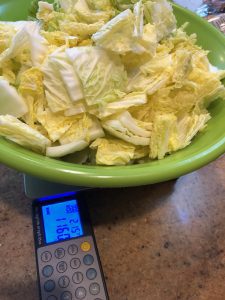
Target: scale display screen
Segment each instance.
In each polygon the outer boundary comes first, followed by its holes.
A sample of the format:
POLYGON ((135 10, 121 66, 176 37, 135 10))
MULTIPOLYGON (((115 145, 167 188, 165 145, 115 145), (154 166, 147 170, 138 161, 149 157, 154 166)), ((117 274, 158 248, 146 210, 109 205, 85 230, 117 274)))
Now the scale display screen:
POLYGON ((50 243, 57 242, 61 240, 65 240, 81 236, 83 235, 83 231, 77 200, 69 200, 63 202, 46 205, 42 206, 42 211, 44 227, 45 237, 45 242, 50 243))

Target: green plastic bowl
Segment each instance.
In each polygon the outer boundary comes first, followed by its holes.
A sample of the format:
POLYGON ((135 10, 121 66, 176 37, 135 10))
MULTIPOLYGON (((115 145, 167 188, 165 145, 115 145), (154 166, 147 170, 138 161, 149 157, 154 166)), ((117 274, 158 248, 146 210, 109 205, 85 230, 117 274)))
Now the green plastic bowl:
MULTIPOLYGON (((206 130, 196 136, 190 146, 171 155, 162 160, 138 165, 112 167, 79 165, 48 158, 25 149, 0 137, 0 161, 5 164, 20 171, 49 181, 74 185, 96 187, 110 187, 135 186, 155 183, 170 180, 195 170, 207 164, 217 158, 225 152, 225 102, 221 100, 217 100, 210 108, 212 118, 209 122, 206 130)), ((198 36, 198 44, 210 51, 209 57, 212 64, 222 69, 225 69, 225 38, 219 31, 202 19, 193 13, 173 4, 175 14, 179 25, 189 21, 188 33, 196 32, 198 36)), ((0 0, 0 20, 8 20, 12 21, 26 19, 28 9, 30 5, 30 0, 0 0)))

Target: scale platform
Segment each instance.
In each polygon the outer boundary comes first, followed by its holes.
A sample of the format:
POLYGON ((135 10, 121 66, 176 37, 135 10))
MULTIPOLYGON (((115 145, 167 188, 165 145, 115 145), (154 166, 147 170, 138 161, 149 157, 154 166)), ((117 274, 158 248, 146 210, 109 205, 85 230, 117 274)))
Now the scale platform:
POLYGON ((48 196, 50 195, 59 194, 72 191, 80 191, 89 189, 91 188, 85 187, 79 187, 71 185, 66 185, 58 183, 48 181, 35 177, 25 174, 24 175, 24 185, 25 193, 27 197, 33 199, 48 196))

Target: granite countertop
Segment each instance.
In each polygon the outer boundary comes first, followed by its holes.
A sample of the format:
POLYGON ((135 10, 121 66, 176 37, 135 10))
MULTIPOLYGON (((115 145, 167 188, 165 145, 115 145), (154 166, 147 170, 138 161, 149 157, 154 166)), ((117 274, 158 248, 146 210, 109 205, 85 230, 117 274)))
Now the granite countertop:
MULTIPOLYGON (((225 288, 224 280, 225 270, 225 155, 218 160, 199 170, 175 180, 164 183, 135 188, 109 189, 90 191, 89 207, 94 225, 96 237, 109 291, 110 300, 224 300, 225 288)), ((36 274, 31 219, 31 201, 24 196, 22 175, 1 165, 0 170, 0 285, 0 300, 38 300, 38 291, 36 285, 36 274)))

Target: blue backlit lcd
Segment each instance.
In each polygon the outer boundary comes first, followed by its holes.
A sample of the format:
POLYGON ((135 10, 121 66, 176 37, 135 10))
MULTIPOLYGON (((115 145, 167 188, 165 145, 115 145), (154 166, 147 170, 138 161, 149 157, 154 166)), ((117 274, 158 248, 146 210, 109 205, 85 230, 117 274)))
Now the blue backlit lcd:
POLYGON ((45 239, 46 243, 51 243, 72 238, 78 237, 83 235, 83 230, 80 217, 77 201, 75 200, 71 200, 63 202, 57 203, 42 206, 42 211, 44 226, 45 235, 45 239))

